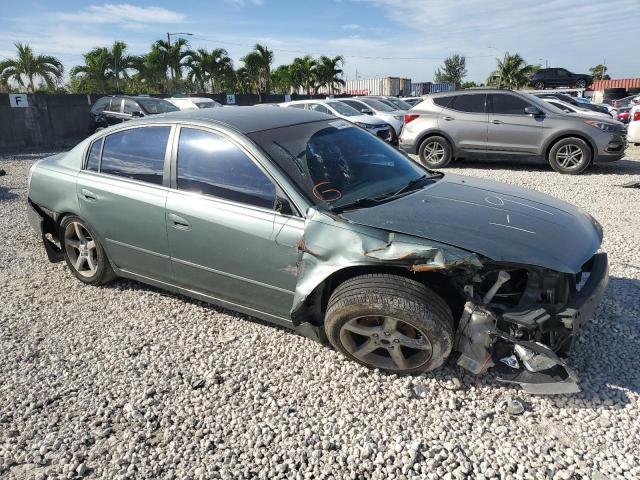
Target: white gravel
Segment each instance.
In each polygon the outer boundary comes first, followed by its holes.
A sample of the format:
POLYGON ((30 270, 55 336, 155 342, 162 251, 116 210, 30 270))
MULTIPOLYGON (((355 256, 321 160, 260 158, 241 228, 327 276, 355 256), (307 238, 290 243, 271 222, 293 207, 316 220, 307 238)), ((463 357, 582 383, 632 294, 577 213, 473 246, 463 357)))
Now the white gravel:
POLYGON ((595 216, 605 228, 604 249, 610 253, 611 281, 604 300, 583 333, 571 363, 578 369, 584 391, 576 396, 524 397, 486 377, 476 379, 450 365, 433 374, 411 378, 371 372, 308 339, 246 317, 123 279, 103 288, 83 286, 60 264, 49 264, 39 240, 26 224, 24 200, 28 168, 40 155, 0 157, 8 176, 0 177, 0 478, 195 478, 371 478, 375 479, 434 478, 519 479, 640 478, 640 190, 620 188, 619 184, 640 179, 640 150, 628 150, 632 159, 594 168, 583 176, 562 176, 541 165, 516 166, 512 163, 465 162, 447 171, 495 179, 545 192, 572 202, 595 216), (506 394, 519 396, 527 411, 514 417, 495 408, 497 399, 506 394))

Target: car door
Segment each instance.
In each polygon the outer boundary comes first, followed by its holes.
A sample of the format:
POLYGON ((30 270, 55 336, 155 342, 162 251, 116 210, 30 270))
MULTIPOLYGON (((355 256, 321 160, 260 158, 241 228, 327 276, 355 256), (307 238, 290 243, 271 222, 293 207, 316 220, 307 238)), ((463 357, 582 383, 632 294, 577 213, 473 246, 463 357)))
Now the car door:
POLYGON ((440 113, 438 120, 439 128, 451 137, 457 149, 482 155, 486 151, 488 124, 488 115, 485 110, 486 94, 482 93, 466 94, 454 95, 445 108, 440 113))
POLYGON ((526 155, 537 155, 540 151, 545 125, 545 115, 536 116, 525 113, 525 107, 536 106, 519 96, 507 93, 488 94, 489 124, 487 154, 496 153, 526 155))
POLYGON ((568 70, 561 68, 557 68, 555 74, 555 86, 566 86, 564 87, 572 86, 572 81, 571 74, 568 70))
POLYGON ((301 239, 304 224, 300 218, 284 215, 276 211, 276 200, 280 195, 279 188, 246 148, 235 139, 221 132, 203 128, 182 126, 175 140, 172 174, 174 185, 167 199, 167 228, 173 269, 178 285, 221 301, 287 319, 292 305, 296 282, 296 242, 301 239))
POLYGON ((123 115, 128 119, 135 117, 140 117, 144 116, 143 110, 139 104, 132 99, 126 98, 123 102, 123 115))
POLYGON ((82 216, 101 239, 109 258, 116 267, 134 273, 156 279, 167 281, 171 279, 168 244, 166 231, 165 210, 169 178, 167 144, 172 131, 171 125, 151 125, 121 130, 97 139, 90 147, 84 167, 77 178, 77 192, 82 216))

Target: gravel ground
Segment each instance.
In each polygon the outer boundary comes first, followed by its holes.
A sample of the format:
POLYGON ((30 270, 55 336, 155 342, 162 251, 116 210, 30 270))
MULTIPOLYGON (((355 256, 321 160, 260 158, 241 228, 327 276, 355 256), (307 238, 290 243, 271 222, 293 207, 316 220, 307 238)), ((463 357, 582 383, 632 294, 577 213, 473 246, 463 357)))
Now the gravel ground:
POLYGON ((629 149, 628 160, 594 168, 583 176, 562 176, 541 165, 516 166, 510 163, 464 162, 447 171, 499 180, 541 191, 573 202, 596 217, 605 229, 604 249, 610 253, 611 280, 604 300, 583 333, 571 362, 581 376, 583 392, 574 396, 522 397, 527 411, 516 417, 496 410, 496 401, 504 394, 518 395, 517 389, 501 386, 489 376, 476 379, 451 365, 429 375, 402 377, 369 371, 310 340, 241 315, 123 279, 102 288, 83 286, 60 264, 49 264, 39 240, 26 224, 24 200, 29 166, 42 155, 0 157, 0 167, 7 171, 0 184, 0 478, 32 478, 380 478, 532 478, 640 478, 640 190, 617 186, 640 178, 640 149, 629 149))

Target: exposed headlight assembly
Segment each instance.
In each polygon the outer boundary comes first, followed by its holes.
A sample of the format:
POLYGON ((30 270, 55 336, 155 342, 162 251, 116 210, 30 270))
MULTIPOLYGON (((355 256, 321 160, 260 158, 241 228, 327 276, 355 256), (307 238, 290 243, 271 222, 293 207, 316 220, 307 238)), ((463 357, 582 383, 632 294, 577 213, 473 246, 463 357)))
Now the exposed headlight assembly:
POLYGON ((614 133, 620 130, 619 129, 617 125, 595 120, 585 120, 584 123, 585 123, 606 132, 613 133, 614 133))

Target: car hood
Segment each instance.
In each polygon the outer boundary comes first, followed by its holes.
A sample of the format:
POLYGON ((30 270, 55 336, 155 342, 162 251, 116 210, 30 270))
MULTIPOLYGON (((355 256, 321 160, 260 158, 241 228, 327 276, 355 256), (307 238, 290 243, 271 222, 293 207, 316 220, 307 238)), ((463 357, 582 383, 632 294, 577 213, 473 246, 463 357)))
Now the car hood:
POLYGON ((552 197, 533 191, 496 182, 447 173, 442 179, 404 197, 368 208, 344 212, 340 215, 348 220, 359 224, 424 238, 455 246, 487 257, 495 261, 534 265, 568 273, 578 273, 583 265, 597 250, 602 240, 602 230, 597 221, 572 205, 552 197))

